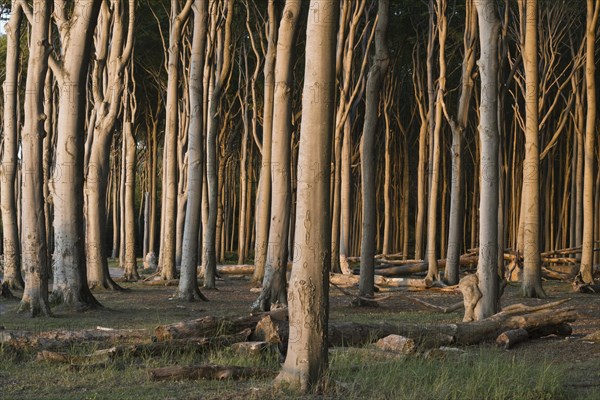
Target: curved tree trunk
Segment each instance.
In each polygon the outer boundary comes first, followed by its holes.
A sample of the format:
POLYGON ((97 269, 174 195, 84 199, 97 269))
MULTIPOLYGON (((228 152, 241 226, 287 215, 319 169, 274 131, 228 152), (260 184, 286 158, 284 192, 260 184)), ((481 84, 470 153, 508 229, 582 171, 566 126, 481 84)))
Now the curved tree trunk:
POLYGON ((288 294, 290 326, 296 327, 296 340, 289 340, 286 360, 276 380, 279 385, 284 385, 294 390, 306 393, 320 383, 328 364, 327 328, 328 320, 328 278, 330 263, 330 186, 329 181, 330 173, 331 143, 334 126, 334 115, 335 43, 339 3, 333 0, 312 0, 309 9, 306 50, 305 75, 303 94, 302 121, 298 160, 297 222, 295 226, 296 250, 288 294))
POLYGON ((48 54, 47 50, 48 34, 48 25, 50 18, 50 5, 46 2, 37 1, 32 4, 35 17, 32 23, 24 107, 24 123, 22 138, 22 162, 23 168, 22 197, 23 205, 28 211, 23 213, 22 230, 23 265, 26 275, 25 287, 19 311, 29 311, 31 316, 44 315, 51 315, 48 300, 48 264, 46 248, 46 230, 44 214, 43 178, 43 139, 45 134, 44 127, 44 94, 45 78, 48 66, 48 54))
POLYGON ((19 108, 18 99, 18 87, 21 28, 23 13, 19 1, 12 1, 11 16, 5 27, 7 41, 6 46, 6 72, 3 90, 4 96, 4 126, 2 150, 2 163, 0 185, 0 201, 1 205, 4 267, 3 279, 10 289, 19 289, 24 287, 24 282, 21 273, 21 268, 15 185, 15 181, 18 162, 17 157, 18 123, 19 108))
POLYGON ((362 202, 362 224, 361 261, 359 291, 362 296, 372 297, 374 293, 374 272, 377 223, 376 188, 376 174, 377 166, 375 149, 378 118, 378 111, 381 87, 389 62, 389 56, 386 41, 389 12, 389 0, 378 0, 378 19, 375 36, 375 53, 373 63, 370 69, 367 82, 365 113, 365 118, 360 148, 361 152, 362 202))
POLYGON ((252 308, 268 311, 272 304, 287 304, 287 289, 286 284, 288 256, 288 243, 291 201, 290 172, 290 158, 292 127, 292 103, 291 105, 294 48, 301 6, 301 0, 286 0, 279 28, 277 47, 277 57, 275 67, 275 80, 276 84, 274 92, 271 162, 273 166, 271 173, 271 212, 267 256, 262 291, 252 308))

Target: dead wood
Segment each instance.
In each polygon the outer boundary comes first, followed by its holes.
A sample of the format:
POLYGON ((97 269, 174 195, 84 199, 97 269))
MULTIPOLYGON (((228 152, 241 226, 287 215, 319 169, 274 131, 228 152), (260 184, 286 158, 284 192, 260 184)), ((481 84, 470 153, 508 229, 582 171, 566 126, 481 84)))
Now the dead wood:
MULTIPOLYGON (((423 279, 401 278, 390 278, 379 275, 375 275, 375 285, 379 286, 396 287, 404 287, 427 288, 432 286, 433 282, 423 279)), ((340 286, 352 286, 357 285, 359 281, 359 277, 355 275, 337 274, 330 274, 330 283, 340 286)))
POLYGON ((404 296, 408 299, 412 301, 443 313, 449 313, 460 310, 465 306, 463 301, 458 302, 447 307, 439 306, 427 302, 418 298, 410 296, 404 296))
POLYGON ((186 366, 175 366, 153 369, 148 370, 149 377, 153 381, 167 381, 190 380, 197 380, 201 379, 210 380, 236 380, 254 378, 258 378, 274 376, 276 373, 272 371, 259 368, 232 366, 222 366, 210 365, 186 366))
POLYGON ((144 285, 149 286, 178 286, 179 284, 179 279, 164 280, 162 279, 155 279, 151 280, 145 280, 143 281, 144 285))
MULTIPOLYGON (((356 346, 368 344, 391 334, 404 336, 413 339, 419 347, 426 348, 438 347, 445 345, 469 345, 493 341, 502 333, 509 330, 522 328, 532 334, 550 326, 555 333, 560 325, 563 333, 565 328, 562 324, 574 321, 577 317, 576 312, 570 308, 556 309, 568 299, 539 306, 533 307, 520 304, 507 307, 504 311, 486 319, 478 321, 449 324, 436 324, 432 325, 393 323, 386 322, 372 323, 334 322, 329 324, 328 336, 329 346, 356 346)), ((288 326, 288 322, 283 320, 275 320, 271 318, 268 322, 270 332, 277 332, 269 336, 275 341, 278 336, 280 343, 287 343, 288 336, 293 335, 294 330, 288 326)))
POLYGON ((248 328, 240 332, 232 335, 223 335, 209 338, 203 337, 182 339, 160 342, 140 343, 128 345, 119 345, 106 349, 99 350, 87 355, 74 355, 63 352, 58 352, 43 350, 37 353, 36 360, 59 363, 78 364, 93 364, 101 362, 106 362, 117 357, 122 357, 159 356, 169 352, 178 351, 187 351, 202 352, 206 350, 221 347, 226 347, 241 342, 245 342, 250 337, 252 330, 248 328))
POLYGON ((21 348, 46 349, 50 350, 64 348, 76 344, 86 342, 121 343, 127 341, 148 339, 149 335, 147 331, 142 329, 138 330, 117 329, 111 330, 85 329, 80 331, 66 330, 61 330, 44 332, 40 332, 5 330, 0 331, 0 344, 21 348))
POLYGON ((522 328, 517 329, 509 330, 502 333, 497 337, 496 342, 497 345, 505 349, 509 349, 513 347, 517 344, 529 340, 529 335, 528 331, 522 328))
POLYGON ((269 312, 246 316, 235 319, 221 318, 210 316, 192 320, 188 320, 168 325, 161 325, 156 328, 154 333, 156 340, 161 341, 193 337, 207 337, 238 332, 248 328, 254 329, 257 323, 266 315, 273 315, 276 319, 287 319, 287 309, 281 308, 269 312))

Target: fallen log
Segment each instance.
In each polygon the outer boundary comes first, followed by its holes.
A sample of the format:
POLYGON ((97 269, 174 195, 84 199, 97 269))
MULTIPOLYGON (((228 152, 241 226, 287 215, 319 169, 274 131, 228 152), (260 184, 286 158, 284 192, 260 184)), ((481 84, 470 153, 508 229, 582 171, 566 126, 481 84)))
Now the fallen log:
POLYGON ((217 272, 221 274, 228 275, 248 275, 253 274, 255 269, 254 265, 217 265, 217 272))
POLYGON ((535 329, 526 330, 528 329, 518 328, 501 333, 496 340, 497 345, 507 350, 518 344, 529 340, 530 339, 535 339, 553 335, 564 337, 570 336, 572 333, 572 327, 566 323, 561 323, 556 325, 550 325, 535 329))
MULTIPOLYGON (((424 279, 398 278, 390 278, 379 275, 375 275, 375 285, 379 286, 398 287, 409 287, 426 288, 431 287, 432 283, 424 279)), ((340 286, 353 286, 359 284, 359 277, 355 275, 337 274, 330 274, 330 283, 340 286)))
POLYGON ((222 366, 210 365, 186 366, 175 366, 152 369, 148 371, 149 376, 152 381, 167 381, 190 380, 197 380, 201 379, 210 380, 236 380, 252 378, 257 378, 274 376, 276 372, 259 368, 234 366, 222 366))
POLYGON ((223 335, 209 338, 205 337, 181 339, 161 342, 141 343, 129 345, 119 345, 106 349, 98 350, 88 355, 74 355, 63 352, 56 352, 44 350, 37 353, 36 360, 60 363, 79 364, 106 362, 117 357, 122 357, 159 356, 168 352, 185 350, 196 352, 202 352, 206 350, 211 349, 230 346, 236 343, 247 341, 252 331, 249 327, 241 332, 231 335, 223 335))
POLYGON ((86 342, 119 343, 133 340, 148 339, 149 335, 147 331, 143 329, 136 330, 118 329, 110 330, 88 329, 78 331, 68 330, 62 330, 42 332, 0 330, 0 344, 4 344, 12 347, 23 348, 27 347, 37 349, 59 349, 68 347, 74 344, 86 342))
MULTIPOLYGON (((505 310, 486 319, 479 321, 431 325, 382 322, 375 323, 335 322, 329 323, 328 336, 328 344, 333 347, 340 346, 358 346, 368 344, 393 334, 411 338, 422 348, 430 348, 451 345, 470 345, 494 341, 501 333, 514 329, 524 329, 533 335, 535 331, 549 327, 556 327, 576 320, 577 314, 573 308, 555 309, 566 301, 558 301, 544 305, 533 307, 522 305, 509 306, 505 310)), ((288 337, 294 335, 294 329, 290 329, 287 321, 271 319, 268 323, 270 333, 275 329, 281 343, 287 343, 288 337)), ((271 334, 271 339, 276 336, 271 334)))
POLYGON ((143 284, 147 286, 166 286, 164 287, 178 286, 179 284, 179 279, 164 280, 162 279, 155 279, 153 280, 143 281, 143 284))
POLYGON ((248 328, 254 330, 257 323, 266 315, 270 315, 278 319, 287 319, 287 309, 281 308, 269 312, 246 316, 235 319, 221 318, 208 316, 197 319, 182 321, 177 323, 166 325, 161 325, 155 328, 154 335, 156 340, 161 341, 194 337, 207 337, 238 332, 248 328))

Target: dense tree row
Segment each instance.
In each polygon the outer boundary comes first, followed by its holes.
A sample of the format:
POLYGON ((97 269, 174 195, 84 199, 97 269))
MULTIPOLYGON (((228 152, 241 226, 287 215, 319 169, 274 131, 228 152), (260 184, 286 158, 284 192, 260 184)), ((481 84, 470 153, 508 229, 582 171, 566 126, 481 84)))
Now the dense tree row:
POLYGON ((542 262, 562 263, 584 283, 593 284, 594 247, 600 237, 600 176, 597 172, 596 47, 600 1, 590 0, 563 2, 540 0, 391 1, 387 0, 171 0, 169 10, 161 1, 87 0, 15 0, 1 4, 7 21, 0 42, 3 75, 1 183, 3 283, 24 290, 20 309, 34 315, 51 315, 51 303, 84 308, 101 307, 92 290, 122 290, 110 275, 109 258, 117 258, 127 281, 139 280, 138 258, 156 266, 161 280, 180 278, 176 296, 183 300, 206 299, 196 280, 202 275, 205 289, 216 288, 217 266, 233 253, 238 264, 254 263, 253 280, 263 287, 252 309, 287 306, 299 340, 290 342, 288 356, 279 379, 305 390, 315 385, 327 366, 328 272, 352 274, 351 257, 360 259, 359 294, 366 299, 374 295, 376 254, 426 263, 425 285, 458 284, 462 254, 478 254, 475 288, 480 297, 472 317, 480 320, 498 311, 502 279, 521 280, 525 297, 543 297, 542 262), (288 282, 288 262, 294 260, 288 282))

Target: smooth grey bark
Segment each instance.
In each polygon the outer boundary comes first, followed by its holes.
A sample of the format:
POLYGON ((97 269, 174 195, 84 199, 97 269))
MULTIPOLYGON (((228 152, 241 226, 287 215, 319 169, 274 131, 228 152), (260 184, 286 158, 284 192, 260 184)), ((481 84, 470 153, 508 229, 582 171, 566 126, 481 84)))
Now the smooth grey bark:
POLYGON ((271 201, 271 156, 273 121, 273 106, 275 79, 275 68, 277 49, 277 21, 274 0, 268 0, 268 42, 264 68, 264 92, 262 150, 262 157, 258 187, 256 196, 255 225, 255 269, 252 280, 256 282, 262 282, 264 277, 266 259, 267 255, 271 201))
POLYGON ((21 25, 23 17, 23 12, 19 0, 13 0, 11 8, 11 15, 5 27, 6 35, 6 65, 5 79, 3 87, 4 99, 3 125, 4 129, 2 141, 2 167, 0 171, 0 199, 2 218, 3 252, 4 266, 3 281, 12 289, 20 289, 24 287, 24 283, 21 272, 21 267, 17 213, 15 182, 18 165, 17 153, 19 109, 18 90, 21 25))
POLYGON ((334 99, 336 35, 339 5, 336 0, 311 0, 308 18, 302 115, 303 115, 298 156, 297 214, 295 228, 296 247, 288 297, 290 326, 295 328, 295 340, 288 340, 287 357, 275 382, 280 386, 285 386, 293 390, 306 393, 319 384, 325 373, 328 363, 327 329, 329 309, 328 305, 331 240, 329 203, 330 195, 331 142, 333 137, 335 105, 334 99))
POLYGON ((20 304, 19 311, 28 311, 31 316, 44 315, 51 315, 48 299, 48 264, 46 246, 46 230, 44 213, 43 172, 43 139, 45 135, 44 122, 46 117, 44 113, 44 95, 45 79, 48 67, 48 26, 50 18, 50 6, 47 1, 33 1, 33 14, 35 18, 32 22, 25 96, 24 105, 24 125, 22 135, 22 166, 23 170, 22 189, 22 201, 27 210, 22 217, 22 262, 26 277, 23 296, 20 304))
POLYGON ((254 309, 266 311, 270 309, 272 305, 287 305, 286 293, 288 253, 288 240, 290 220, 291 197, 290 172, 290 158, 292 127, 292 88, 294 48, 301 6, 301 0, 286 0, 279 28, 277 47, 277 57, 275 67, 275 80, 276 84, 274 92, 271 162, 273 166, 271 173, 271 212, 267 256, 262 291, 258 298, 253 305, 254 309))
POLYGON ((50 183, 54 207, 54 243, 53 264, 54 278, 51 299, 52 303, 61 303, 78 308, 99 307, 100 303, 93 296, 87 283, 84 235, 83 185, 84 177, 84 133, 85 85, 88 71, 93 35, 97 22, 101 1, 90 1, 78 0, 71 4, 71 9, 67 11, 65 3, 55 4, 53 16, 58 29, 60 44, 60 61, 50 56, 49 63, 59 85, 59 99, 56 138, 56 162, 50 183))
POLYGON ((362 239, 361 244, 359 293, 363 296, 370 297, 374 296, 374 273, 377 221, 376 213, 377 209, 376 200, 377 191, 376 182, 376 137, 378 122, 378 112, 381 86, 389 64, 389 54, 386 42, 387 38, 387 29, 389 18, 389 0, 378 0, 378 20, 375 35, 375 53, 367 80, 365 116, 360 148, 361 153, 362 207, 362 239))
POLYGON ((481 79, 481 94, 479 132, 481 146, 479 172, 480 170, 479 235, 480 250, 477 270, 478 288, 482 296, 475 306, 474 316, 477 321, 495 314, 498 310, 499 282, 497 263, 498 242, 497 238, 498 232, 497 226, 498 214, 498 126, 497 122, 498 94, 498 42, 500 22, 493 4, 495 0, 480 0, 475 2, 477 8, 480 37, 481 54, 478 63, 481 79))
POLYGON ((190 301, 197 299, 207 300, 198 288, 197 277, 198 254, 200 231, 203 171, 203 129, 204 125, 203 110, 203 74, 204 70, 208 12, 206 1, 196 0, 192 7, 194 14, 193 39, 190 59, 189 94, 190 119, 188 130, 188 197, 182 251, 182 257, 179 286, 175 296, 190 301))

